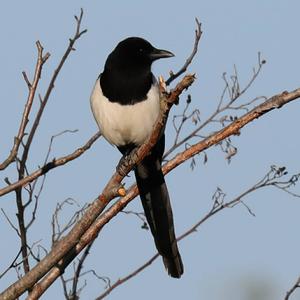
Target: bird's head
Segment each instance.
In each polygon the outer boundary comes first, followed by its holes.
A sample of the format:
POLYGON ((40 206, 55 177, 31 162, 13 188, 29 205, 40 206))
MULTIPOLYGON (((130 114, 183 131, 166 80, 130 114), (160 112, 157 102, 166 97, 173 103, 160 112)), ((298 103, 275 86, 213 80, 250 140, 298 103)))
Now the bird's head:
POLYGON ((134 69, 139 67, 146 68, 150 68, 153 61, 158 59, 163 58, 173 57, 175 55, 171 52, 166 50, 154 48, 149 42, 142 38, 136 37, 129 37, 120 42, 119 43, 110 55, 107 62, 109 64, 113 63, 114 66, 118 65, 120 67, 127 67, 129 66, 134 69))

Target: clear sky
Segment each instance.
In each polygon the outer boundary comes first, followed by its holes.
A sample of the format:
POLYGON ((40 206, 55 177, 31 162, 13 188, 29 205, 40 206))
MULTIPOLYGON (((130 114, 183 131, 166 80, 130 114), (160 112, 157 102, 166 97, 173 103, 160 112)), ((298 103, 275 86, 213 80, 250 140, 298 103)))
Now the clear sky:
MULTIPOLYGON (((169 70, 176 70, 185 60, 193 44, 196 16, 202 24, 203 34, 198 55, 189 71, 197 73, 197 81, 189 91, 193 98, 193 106, 200 109, 203 120, 213 111, 223 89, 222 72, 231 73, 236 64, 242 85, 252 74, 252 68, 256 65, 258 51, 267 62, 253 87, 240 101, 247 101, 256 96, 270 96, 283 91, 300 87, 299 0, 286 0, 218 1, 214 0, 160 1, 37 1, 3 1, 1 8, 1 41, 0 72, 1 80, 0 159, 4 159, 10 149, 13 137, 17 131, 27 93, 27 87, 20 73, 25 69, 31 79, 36 58, 35 40, 39 40, 51 56, 45 67, 39 92, 43 94, 47 82, 62 54, 75 27, 73 15, 84 9, 83 27, 89 32, 81 38, 59 77, 32 148, 29 171, 33 171, 43 163, 51 136, 67 129, 80 131, 56 139, 50 157, 57 157, 70 153, 98 130, 90 110, 89 97, 94 82, 101 71, 106 58, 117 42, 128 36, 142 36, 157 46, 174 52, 177 57, 155 63, 153 70, 155 74, 167 77, 169 70)), ((108 299, 164 299, 255 300, 282 299, 300 273, 299 254, 299 222, 300 199, 270 188, 251 195, 246 200, 256 217, 251 216, 242 205, 222 212, 201 226, 197 233, 180 242, 180 248, 185 267, 185 275, 179 280, 168 278, 160 259, 138 276, 112 292, 108 299)), ((300 172, 298 139, 300 100, 279 109, 243 128, 241 135, 232 139, 239 152, 229 165, 217 146, 207 151, 208 161, 204 166, 202 157, 198 157, 195 171, 190 170, 189 162, 175 170, 167 179, 172 201, 177 234, 181 234, 204 215, 211 207, 211 197, 217 186, 225 191, 229 200, 251 186, 266 173, 271 165, 287 166, 291 174, 300 172)), ((82 158, 49 173, 41 199, 38 217, 29 234, 30 245, 38 241, 44 246, 49 248, 51 240, 51 216, 57 202, 72 197, 82 205, 95 197, 112 173, 121 155, 101 138, 82 158)), ((136 217, 121 214, 107 225, 99 236, 85 265, 86 270, 94 269, 100 276, 109 276, 112 282, 136 268, 156 252, 149 232, 142 230, 140 221, 136 217)), ((13 258, 20 248, 15 233, 1 213, 0 218, 1 233, 0 264, 1 271, 13 258)), ((82 299, 93 299, 103 292, 104 283, 87 274, 88 286, 82 291, 82 299)), ((1 198, 0 205, 15 222, 14 193, 1 198)), ((64 299, 59 282, 48 290, 42 299, 64 299)), ((16 277, 12 270, 0 283, 1 291, 16 277)), ((1 177, 1 187, 5 184, 3 180, 7 175, 12 181, 16 176, 12 166, 1 177)), ((169 146, 174 136, 172 126, 168 126, 166 135, 169 146)), ((127 209, 138 211, 142 209, 138 198, 127 209)), ((172 111, 180 113, 182 105, 172 111)))

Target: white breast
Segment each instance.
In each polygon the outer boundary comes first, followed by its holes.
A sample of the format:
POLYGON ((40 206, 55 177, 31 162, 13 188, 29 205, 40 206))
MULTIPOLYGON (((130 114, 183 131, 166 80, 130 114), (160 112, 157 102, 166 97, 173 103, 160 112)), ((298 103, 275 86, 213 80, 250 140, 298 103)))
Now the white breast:
POLYGON ((150 135, 154 125, 159 115, 160 109, 159 89, 157 83, 155 82, 147 94, 147 100, 131 105, 121 105, 117 103, 111 102, 102 94, 99 79, 96 82, 90 98, 92 111, 98 125, 103 136, 112 144, 119 146, 131 143, 138 145, 142 144, 150 135))

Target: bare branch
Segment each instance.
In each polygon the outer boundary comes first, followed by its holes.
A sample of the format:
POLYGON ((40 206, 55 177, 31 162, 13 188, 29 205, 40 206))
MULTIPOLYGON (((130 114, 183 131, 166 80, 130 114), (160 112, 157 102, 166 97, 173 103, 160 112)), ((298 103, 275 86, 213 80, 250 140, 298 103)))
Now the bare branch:
POLYGON ((80 17, 76 19, 77 24, 76 27, 76 31, 73 38, 69 39, 69 44, 58 65, 53 74, 51 79, 44 97, 40 100, 40 107, 38 111, 29 134, 26 142, 24 146, 24 149, 21 160, 21 167, 27 160, 28 155, 30 148, 32 142, 36 131, 38 127, 45 108, 49 99, 57 78, 69 55, 73 49, 75 43, 81 36, 83 34, 87 32, 87 30, 81 30, 81 23, 83 15, 83 10, 81 9, 80 17))
POLYGON ((289 300, 291 295, 295 292, 296 289, 300 288, 300 276, 299 276, 295 283, 289 291, 288 290, 284 299, 285 300, 289 300))
POLYGON ((0 279, 11 269, 15 267, 15 264, 19 257, 21 253, 21 248, 12 262, 0 275, 0 279))
MULTIPOLYGON (((52 245, 54 246, 59 239, 68 231, 72 228, 72 227, 79 219, 83 214, 86 208, 86 206, 81 207, 78 203, 78 202, 71 198, 68 198, 61 202, 62 203, 57 203, 55 210, 52 216, 52 245), (60 215, 66 205, 71 206, 75 205, 79 208, 78 209, 74 211, 72 215, 67 222, 66 220, 65 222, 65 217, 61 218, 64 220, 64 225, 61 225, 60 219, 60 215)), ((70 207, 67 208, 70 210, 70 207)))
POLYGON ((65 130, 59 133, 52 136, 51 137, 50 142, 46 156, 44 161, 44 165, 46 165, 50 155, 52 149, 52 145, 54 141, 54 139, 67 133, 74 133, 78 132, 78 129, 74 129, 76 130, 65 130))
MULTIPOLYGON (((128 157, 128 161, 121 160, 120 169, 122 169, 122 174, 115 172, 101 193, 94 202, 90 204, 83 216, 76 224, 66 236, 59 240, 46 257, 19 280, 6 289, 0 296, 8 300, 14 299, 22 294, 27 289, 37 285, 36 292, 32 292, 29 299, 35 299, 41 290, 41 285, 35 283, 40 279, 52 268, 60 261, 67 261, 67 266, 79 252, 76 253, 75 247, 80 239, 104 209, 109 202, 115 197, 119 195, 119 191, 122 186, 121 182, 125 176, 129 173, 136 164, 144 158, 155 144, 166 121, 168 113, 172 106, 178 99, 179 95, 193 83, 195 78, 194 75, 186 75, 175 87, 170 94, 165 93, 162 99, 162 105, 161 114, 156 122, 152 133, 149 139, 128 157)), ((54 278, 50 276, 44 279, 45 281, 50 282, 49 277, 54 278)), ((95 238, 95 235, 90 241, 95 238)))
POLYGON ((111 293, 114 289, 123 284, 132 278, 136 276, 141 272, 152 264, 160 255, 157 253, 154 255, 142 265, 138 268, 132 272, 128 275, 124 277, 119 279, 114 283, 110 286, 109 286, 105 292, 95 299, 95 300, 99 300, 103 299, 111 293))
POLYGON ((182 130, 184 125, 187 121, 191 119, 194 124, 197 124, 200 120, 200 111, 197 109, 194 110, 190 113, 188 113, 188 110, 190 106, 191 102, 191 94, 187 95, 186 105, 185 106, 182 113, 178 115, 174 115, 172 121, 175 132, 174 145, 176 145, 177 144, 182 130), (177 121, 179 118, 179 125, 177 125, 177 121))
POLYGON ((13 191, 19 187, 23 186, 24 187, 25 186, 39 177, 45 174, 54 168, 59 167, 79 157, 92 146, 95 141, 101 136, 100 132, 98 132, 92 136, 86 143, 86 144, 81 147, 77 149, 72 153, 47 163, 42 167, 22 179, 10 184, 10 185, 1 189, 0 190, 0 196, 2 196, 13 191))
POLYGON ((120 212, 128 215, 133 215, 135 216, 143 223, 141 227, 143 229, 149 230, 149 226, 148 225, 145 217, 145 213, 143 212, 139 212, 123 210, 120 212))
POLYGON ((32 86, 32 85, 29 80, 25 71, 23 71, 22 74, 24 78, 24 79, 27 84, 29 90, 30 92, 30 90, 32 86))
POLYGON ((78 286, 79 280, 83 267, 84 262, 89 254, 91 248, 93 244, 93 242, 86 247, 82 255, 79 260, 78 264, 75 271, 72 288, 70 296, 71 296, 71 299, 76 299, 76 297, 79 293, 78 292, 78 286))
MULTIPOLYGON (((24 204, 24 209, 26 209, 32 202, 34 199, 34 206, 31 213, 31 218, 28 222, 26 226, 26 231, 33 224, 36 218, 36 215, 40 196, 44 187, 45 182, 46 178, 46 174, 43 175, 42 181, 39 187, 39 191, 34 195, 33 194, 37 184, 38 180, 38 177, 31 186, 30 184, 29 187, 29 197, 28 201, 24 204)), ((52 149, 52 145, 54 141, 54 139, 66 133, 74 133, 78 131, 79 130, 65 130, 53 136, 52 136, 50 140, 50 142, 46 156, 44 161, 44 165, 46 165, 52 149)))
POLYGON ((19 237, 20 235, 18 229, 13 223, 5 212, 3 208, 1 208, 1 210, 4 216, 9 224, 17 234, 19 237))
MULTIPOLYGON (((83 14, 82 9, 80 16, 77 20, 76 32, 73 38, 69 40, 69 44, 57 68, 54 72, 45 95, 43 99, 41 99, 39 109, 35 118, 27 139, 24 145, 24 149, 19 163, 18 174, 18 180, 23 180, 26 173, 26 164, 30 147, 41 118, 54 86, 56 79, 69 55, 76 41, 84 32, 79 31, 83 14)), ((30 269, 28 256, 27 235, 27 227, 24 219, 26 206, 23 204, 22 193, 22 186, 15 189, 16 195, 17 211, 18 209, 17 216, 21 243, 21 247, 23 262, 24 274, 28 273, 30 269)), ((24 134, 25 127, 28 121, 28 117, 33 101, 35 94, 37 84, 40 78, 40 71, 37 75, 36 84, 32 86, 27 77, 26 73, 23 73, 24 78, 30 90, 29 95, 31 96, 28 101, 29 105, 26 111, 25 107, 25 114, 24 125, 22 129, 24 134)), ((39 54, 37 66, 42 65, 44 61, 48 56, 43 57, 42 52, 43 48, 38 41, 37 44, 39 54)), ((36 208, 35 207, 33 216, 29 224, 34 221, 36 208)), ((31 188, 28 190, 30 197, 32 197, 33 191, 31 188)), ((31 202, 32 198, 30 198, 27 204, 31 202)), ((36 206, 37 208, 37 200, 36 202, 36 206)))
POLYGON ((38 51, 38 56, 36 64, 35 72, 32 84, 29 81, 25 72, 23 72, 23 76, 28 86, 29 90, 28 96, 23 113, 18 133, 14 140, 14 144, 10 153, 10 154, 4 162, 0 164, 0 170, 4 170, 7 167, 14 161, 16 157, 25 132, 26 127, 29 120, 29 115, 31 111, 32 104, 34 99, 37 87, 41 76, 42 68, 44 64, 51 55, 47 52, 43 57, 43 48, 38 40, 36 44, 38 51))
POLYGON ((195 155, 218 143, 231 135, 237 135, 244 126, 274 109, 279 108, 296 99, 300 98, 300 88, 290 92, 286 92, 286 91, 281 94, 276 95, 256 107, 249 112, 238 118, 229 125, 225 127, 221 130, 213 134, 201 141, 188 148, 188 149, 182 152, 177 154, 170 162, 165 165, 166 171, 174 168, 178 165, 195 155))
POLYGON ((63 273, 60 277, 62 284, 63 288, 64 296, 66 300, 69 300, 68 290, 67 287, 67 283, 65 279, 64 280, 64 276, 63 273))
MULTIPOLYGON (((275 108, 279 108, 293 100, 294 100, 300 97, 300 89, 298 89, 289 93, 287 92, 274 96, 262 104, 252 110, 223 129, 219 131, 175 156, 172 160, 168 161, 163 167, 163 173, 166 174, 190 158, 211 146, 216 144, 229 136, 237 133, 245 125, 275 108)), ((70 252, 47 274, 43 280, 35 285, 32 291, 29 299, 36 299, 56 280, 68 265, 88 244, 96 238, 103 226, 107 223, 127 205, 134 198, 138 195, 138 190, 135 184, 127 192, 126 196, 122 198, 100 216, 85 232, 81 237, 71 253, 70 252)), ((114 179, 114 175, 104 190, 103 194, 114 179)), ((107 199, 104 199, 100 196, 98 201, 107 202, 107 199)), ((139 157, 140 154, 138 150, 135 154, 139 157)), ((102 212, 105 206, 97 211, 102 212)), ((144 146, 148 144, 146 142, 139 150, 144 146)), ((89 213, 90 209, 86 212, 89 213)), ((155 133, 155 128, 153 133, 155 133)))
POLYGON ((193 49, 191 54, 187 59, 185 63, 179 71, 175 73, 171 72, 170 71, 170 76, 165 82, 167 86, 173 81, 185 72, 190 64, 191 64, 198 50, 199 41, 200 41, 202 33, 201 28, 201 22, 200 24, 197 18, 195 18, 196 23, 195 38, 193 49))
MULTIPOLYGON (((284 177, 287 173, 281 170, 282 168, 275 167, 271 167, 271 169, 264 177, 251 187, 232 200, 227 202, 224 201, 226 195, 219 187, 215 192, 212 197, 212 206, 208 213, 181 235, 177 239, 178 242, 184 239, 193 233, 197 232, 197 228, 213 216, 226 208, 232 208, 237 205, 241 204, 245 206, 250 214, 253 215, 253 213, 248 206, 244 203, 243 199, 250 194, 262 188, 265 188, 270 186, 280 178, 284 177)), ((159 257, 158 253, 155 254, 143 264, 128 275, 122 278, 120 278, 103 292, 96 300, 100 300, 105 298, 109 294, 116 288, 129 280, 137 275, 148 267, 159 257)), ((300 276, 298 280, 294 287, 288 292, 292 293, 296 288, 300 287, 300 276)), ((293 177, 294 176, 299 176, 299 173, 290 177, 287 181, 278 181, 284 183, 293 181, 293 177)), ((289 298, 284 298, 286 300, 289 298)), ((108 209, 111 210, 112 208, 108 209)))
POLYGON ((220 123, 224 128, 224 122, 232 122, 235 117, 223 116, 219 119, 215 119, 227 110, 244 110, 249 111, 248 106, 259 100, 266 100, 266 97, 259 97, 248 102, 248 104, 243 104, 239 106, 234 105, 241 96, 245 94, 252 85, 260 73, 263 66, 266 62, 265 60, 261 60, 261 56, 258 52, 258 67, 253 69, 253 73, 251 77, 244 87, 241 89, 238 78, 237 72, 237 68, 234 66, 234 74, 230 76, 231 82, 227 79, 226 73, 223 74, 223 79, 225 83, 225 86, 220 98, 219 102, 215 110, 206 120, 201 123, 199 122, 195 122, 196 128, 192 132, 188 133, 185 137, 180 139, 176 136, 172 146, 165 153, 163 157, 165 159, 176 149, 183 145, 189 141, 193 138, 199 136, 199 132, 210 124, 214 122, 220 123), (224 100, 227 93, 229 95, 229 99, 225 102, 224 100))
POLYGON ((24 214, 25 210, 22 199, 22 189, 18 188, 16 191, 17 215, 19 230, 21 245, 21 249, 23 261, 23 266, 24 272, 25 274, 29 272, 30 268, 28 256, 28 252, 27 237, 27 231, 25 223, 24 214))

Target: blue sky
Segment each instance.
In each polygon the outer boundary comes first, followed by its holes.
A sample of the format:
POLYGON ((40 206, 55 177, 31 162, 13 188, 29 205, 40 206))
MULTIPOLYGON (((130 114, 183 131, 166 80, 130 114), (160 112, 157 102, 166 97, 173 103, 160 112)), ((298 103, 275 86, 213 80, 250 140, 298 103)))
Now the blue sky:
MULTIPOLYGON (((51 157, 58 157, 69 153, 86 141, 98 129, 90 111, 89 96, 94 82, 101 71, 106 58, 117 42, 128 36, 142 36, 158 47, 170 50, 176 54, 175 58, 156 62, 152 72, 167 77, 169 70, 177 70, 190 52, 193 42, 196 16, 202 23, 203 34, 198 54, 189 71, 197 73, 197 81, 189 91, 193 98, 193 107, 199 107, 203 119, 213 111, 223 89, 222 72, 232 73, 234 63, 239 71, 241 85, 251 77, 259 51, 267 62, 255 84, 240 101, 246 101, 258 96, 269 96, 299 87, 300 20, 298 14, 300 7, 299 1, 260 0, 246 1, 229 0, 225 1, 136 1, 57 1, 45 2, 29 0, 25 2, 12 1, 3 3, 0 21, 2 36, 0 63, 2 116, 0 121, 1 161, 7 154, 17 131, 28 89, 20 73, 24 70, 32 77, 36 55, 35 41, 39 40, 51 56, 45 67, 39 92, 43 94, 48 80, 59 60, 75 27, 73 15, 84 9, 83 27, 89 32, 81 38, 59 77, 32 148, 29 168, 31 172, 43 163, 51 136, 67 129, 78 129, 77 134, 68 134, 55 140, 51 157)), ((170 279, 166 274, 161 261, 157 261, 140 275, 114 291, 107 299, 207 299, 214 300, 283 299, 286 291, 300 274, 299 257, 299 199, 269 188, 251 195, 245 200, 257 216, 253 218, 242 205, 222 212, 201 226, 199 230, 179 244, 185 266, 185 273, 181 280, 170 279), (253 290, 257 291, 256 298, 252 294, 253 290)), ((300 144, 298 137, 300 101, 296 101, 279 110, 272 112, 243 129, 241 135, 232 139, 239 152, 229 165, 217 146, 207 151, 208 161, 204 166, 202 157, 197 158, 197 168, 192 172, 187 162, 167 177, 173 207, 177 233, 181 234, 209 210, 212 195, 218 186, 226 192, 228 200, 238 195, 264 175, 272 164, 287 166, 291 174, 300 171, 298 151, 300 144)), ((112 173, 121 155, 101 138, 82 158, 49 173, 39 207, 39 217, 30 231, 30 244, 41 240, 42 245, 49 247, 51 238, 51 216, 57 202, 72 197, 82 205, 95 197, 112 173)), ((155 252, 154 244, 149 233, 140 229, 140 221, 135 217, 121 214, 107 225, 98 238, 92 252, 85 265, 87 270, 94 269, 99 275, 108 276, 113 281, 127 274, 155 252)), ((14 257, 18 250, 17 236, 0 214, 1 237, 7 242, 0 249, 0 257, 14 257)), ((103 291, 104 283, 88 275, 88 285, 82 293, 82 299, 93 299, 103 291)), ((15 221, 14 193, 1 198, 1 208, 15 221)), ((47 291, 42 299, 62 298, 61 284, 57 283, 47 291)), ((14 279, 15 273, 11 271, 0 283, 1 291, 14 279)), ((1 177, 1 183, 6 175, 12 180, 17 178, 12 166, 1 177)), ((171 126, 167 127, 167 144, 171 144, 174 133, 171 126)), ((127 209, 142 211, 138 198, 127 209)), ((182 105, 174 108, 173 113, 180 113, 182 105)), ((7 264, 1 259, 1 270, 7 264)))

